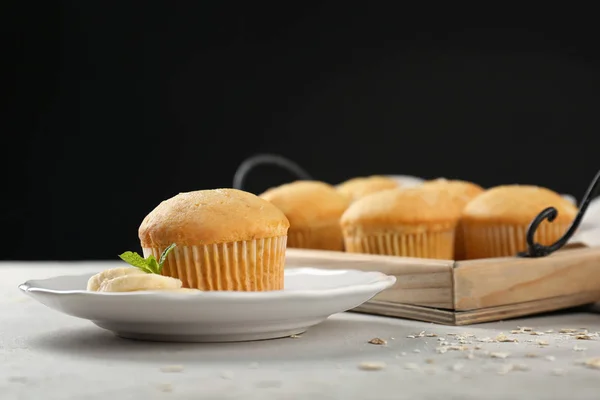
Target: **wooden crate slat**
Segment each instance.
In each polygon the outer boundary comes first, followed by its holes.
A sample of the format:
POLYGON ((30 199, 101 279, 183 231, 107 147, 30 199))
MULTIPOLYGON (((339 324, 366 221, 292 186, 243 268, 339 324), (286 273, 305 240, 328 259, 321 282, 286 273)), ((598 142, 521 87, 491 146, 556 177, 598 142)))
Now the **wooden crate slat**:
POLYGON ((421 306, 377 301, 372 300, 354 309, 353 311, 362 313, 418 320, 437 323, 447 325, 455 325, 455 312, 448 310, 444 310, 421 306))
POLYGON ((464 311, 526 302, 536 300, 587 292, 600 291, 600 247, 558 252, 547 257, 539 258, 500 258, 465 261, 458 262, 454 272, 454 303, 456 311, 464 311))
POLYGON ((561 296, 553 298, 537 300, 524 303, 459 312, 437 309, 429 307, 378 301, 370 301, 354 309, 355 312, 410 319, 447 325, 462 326, 515 318, 590 304, 600 298, 600 292, 589 292, 566 296, 561 296))
POLYGON ((537 300, 521 303, 467 311, 461 311, 455 312, 456 316, 455 325, 467 325, 508 319, 532 315, 580 306, 592 303, 600 299, 600 292, 584 292, 571 295, 537 300))

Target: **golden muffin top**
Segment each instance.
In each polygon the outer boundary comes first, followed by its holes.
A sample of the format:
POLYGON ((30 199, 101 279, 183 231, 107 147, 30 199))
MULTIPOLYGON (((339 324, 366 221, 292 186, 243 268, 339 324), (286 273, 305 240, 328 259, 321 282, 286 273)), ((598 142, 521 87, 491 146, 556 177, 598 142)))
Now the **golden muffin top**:
POLYGON ((527 224, 546 207, 555 207, 559 213, 555 222, 566 223, 572 222, 577 213, 577 208, 570 202, 552 190, 536 186, 526 185, 502 185, 487 190, 468 203, 463 211, 462 219, 466 221, 479 221, 510 224, 527 224))
POLYGON ((277 206, 287 217, 292 227, 308 227, 329 224, 333 221, 338 221, 342 214, 349 205, 349 200, 336 191, 333 186, 323 182, 317 181, 300 180, 269 189, 259 196, 277 206))
POLYGON ((146 248, 167 246, 174 242, 180 245, 203 245, 217 243, 243 241, 288 235, 289 222, 283 212, 269 202, 253 194, 244 191, 233 189, 215 189, 182 193, 162 202, 146 216, 139 228, 139 236, 142 246, 146 248))
POLYGON ((436 179, 427 181, 422 184, 425 187, 447 192, 453 199, 457 207, 458 207, 462 210, 471 200, 485 191, 485 189, 479 185, 471 182, 459 180, 447 180, 443 178, 436 179))
POLYGON ((355 177, 337 185, 336 188, 339 192, 351 201, 354 201, 370 194, 389 189, 393 189, 399 187, 400 185, 398 181, 392 178, 384 176, 374 175, 373 176, 363 177, 355 177))
POLYGON ((456 224, 460 216, 460 212, 454 204, 451 196, 446 192, 423 186, 418 187, 391 189, 374 193, 356 201, 344 213, 341 220, 342 227, 347 227, 355 225, 378 227, 387 227, 401 225, 415 225, 424 224, 430 226, 434 225, 447 226, 456 224))

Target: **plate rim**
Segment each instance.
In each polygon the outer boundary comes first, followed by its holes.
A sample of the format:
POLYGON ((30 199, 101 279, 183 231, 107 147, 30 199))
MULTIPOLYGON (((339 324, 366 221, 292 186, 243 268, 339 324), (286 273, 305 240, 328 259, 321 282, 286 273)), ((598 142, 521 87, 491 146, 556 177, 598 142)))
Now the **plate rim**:
POLYGON ((285 271, 303 272, 314 271, 342 273, 354 273, 375 275, 376 279, 371 282, 326 289, 308 289, 288 291, 283 290, 256 292, 230 291, 204 291, 180 293, 182 292, 160 291, 110 292, 94 292, 81 289, 73 290, 59 290, 43 288, 34 285, 33 282, 37 282, 66 277, 81 277, 90 275, 90 273, 73 275, 60 275, 39 279, 30 279, 17 286, 24 294, 43 294, 57 296, 86 296, 100 298, 113 298, 134 297, 138 298, 153 297, 169 298, 175 300, 196 300, 200 299, 223 300, 259 300, 285 297, 286 299, 301 298, 329 297, 347 293, 357 294, 374 292, 378 293, 393 286, 398 279, 393 275, 388 275, 378 271, 363 271, 355 269, 329 269, 309 267, 289 268, 285 271))

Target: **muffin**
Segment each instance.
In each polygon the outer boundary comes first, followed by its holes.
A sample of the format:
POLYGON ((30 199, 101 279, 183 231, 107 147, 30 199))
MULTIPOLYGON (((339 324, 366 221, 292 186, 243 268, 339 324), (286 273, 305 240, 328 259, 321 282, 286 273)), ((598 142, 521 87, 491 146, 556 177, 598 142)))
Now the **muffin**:
POLYGON ((323 182, 315 181, 297 181, 266 190, 260 197, 270 202, 283 211, 290 223, 288 234, 288 247, 338 251, 343 251, 343 239, 339 223, 341 215, 349 205, 349 201, 335 190, 333 186, 323 182))
MULTIPOLYGON (((474 183, 460 180, 448 180, 441 178, 424 182, 423 186, 430 189, 443 191, 450 195, 454 204, 459 209, 460 213, 468 203, 475 197, 484 192, 484 188, 474 183)), ((462 225, 460 220, 455 233, 455 243, 454 260, 464 260, 466 256, 462 225)))
POLYGON ((351 202, 359 199, 367 195, 384 190, 396 188, 400 186, 398 180, 386 176, 372 175, 374 176, 352 178, 336 186, 336 190, 351 202))
POLYGON ((267 291, 283 289, 283 277, 287 232, 289 227, 288 219, 277 207, 253 194, 233 189, 217 189, 181 193, 161 203, 145 217, 138 231, 144 256, 153 255, 158 259, 165 248, 174 242, 178 245, 168 255, 161 274, 182 280, 183 288, 193 288, 208 291, 267 291))
POLYGON ((392 189, 372 194, 356 201, 346 211, 340 219, 347 252, 440 259, 453 259, 455 230, 461 213, 454 205, 453 200, 446 192, 428 189, 420 186, 415 188, 392 189))
POLYGON ((557 241, 567 230, 577 214, 577 208, 570 202, 551 190, 539 187, 526 185, 504 185, 489 189, 469 202, 463 211, 461 222, 464 232, 464 239, 467 259, 472 259, 494 257, 509 257, 527 249, 526 238, 527 230, 532 220, 543 210, 548 207, 555 207, 558 212, 558 216, 552 223, 545 221, 540 225, 535 235, 535 241, 544 245, 550 245, 557 241))

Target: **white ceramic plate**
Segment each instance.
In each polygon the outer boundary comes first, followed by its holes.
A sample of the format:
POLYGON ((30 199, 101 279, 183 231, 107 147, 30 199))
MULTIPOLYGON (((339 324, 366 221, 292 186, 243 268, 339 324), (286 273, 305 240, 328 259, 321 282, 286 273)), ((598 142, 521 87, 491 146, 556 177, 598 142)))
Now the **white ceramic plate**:
POLYGON ((122 337, 143 340, 189 342, 230 342, 279 338, 301 333, 332 315, 355 308, 395 283, 395 277, 376 272, 364 272, 353 270, 325 270, 310 268, 294 268, 285 271, 285 289, 281 291, 265 292, 150 292, 102 293, 85 291, 87 280, 93 275, 62 276, 39 280, 30 280, 19 286, 22 291, 48 307, 69 315, 90 320, 99 327, 109 330, 122 337))

